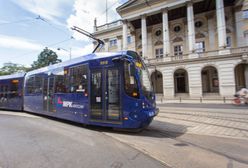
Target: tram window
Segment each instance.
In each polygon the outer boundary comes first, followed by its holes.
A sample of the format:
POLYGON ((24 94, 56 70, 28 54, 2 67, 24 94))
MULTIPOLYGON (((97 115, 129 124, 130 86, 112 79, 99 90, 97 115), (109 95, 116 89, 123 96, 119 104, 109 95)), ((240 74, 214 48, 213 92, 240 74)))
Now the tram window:
POLYGON ((79 66, 70 68, 69 73, 70 92, 73 93, 77 93, 82 92, 86 94, 88 93, 88 70, 87 65, 81 65, 79 66))
POLYGON ((33 92, 36 93, 42 93, 42 77, 39 76, 35 76, 34 87, 33 92))
POLYGON ((34 77, 29 77, 27 80, 27 85, 26 83, 27 89, 27 93, 32 94, 30 93, 34 93, 34 81, 35 83, 34 77))
POLYGON ((10 96, 10 98, 13 98, 18 96, 18 89, 19 81, 17 80, 12 80, 11 82, 10 89, 10 93, 11 91, 10 96))
POLYGON ((8 86, 6 85, 4 86, 3 87, 3 97, 6 98, 8 97, 8 86))
POLYGON ((125 62, 124 65, 124 74, 125 86, 124 86, 126 94, 132 97, 139 98, 139 94, 138 89, 137 80, 135 78, 135 67, 130 64, 129 62, 125 62))
POLYGON ((1 103, 1 98, 4 97, 3 88, 5 86, 2 86, 4 85, 0 86, 0 101, 1 103))
POLYGON ((64 75, 57 75, 55 78, 55 93, 66 93, 66 88, 64 75))

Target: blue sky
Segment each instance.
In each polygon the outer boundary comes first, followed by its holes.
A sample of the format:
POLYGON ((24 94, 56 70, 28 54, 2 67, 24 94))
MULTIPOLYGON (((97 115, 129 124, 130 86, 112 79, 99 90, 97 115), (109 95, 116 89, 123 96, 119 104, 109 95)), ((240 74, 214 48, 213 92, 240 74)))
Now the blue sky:
MULTIPOLYGON (((28 0, 0 0, 0 68, 5 63, 9 62, 21 64, 28 66, 35 60, 36 60, 39 53, 46 47, 47 47, 55 51, 58 55, 60 59, 65 60, 69 59, 69 52, 62 50, 57 50, 57 48, 62 48, 69 51, 71 47, 72 57, 77 57, 88 53, 92 51, 92 44, 89 39, 77 33, 70 30, 70 26, 78 26, 92 33, 93 29, 94 18, 97 18, 98 25, 105 24, 106 17, 105 16, 105 0, 28 0), (43 19, 37 19, 39 15, 43 19)), ((120 18, 116 12, 115 8, 128 0, 108 0, 108 21, 110 22, 120 18)))

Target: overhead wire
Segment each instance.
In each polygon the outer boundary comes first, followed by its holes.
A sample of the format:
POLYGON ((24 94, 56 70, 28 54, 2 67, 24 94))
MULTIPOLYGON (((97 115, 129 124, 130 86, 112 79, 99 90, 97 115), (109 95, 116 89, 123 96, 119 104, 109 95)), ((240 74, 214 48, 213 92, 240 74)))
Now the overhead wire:
MULTIPOLYGON (((54 43, 50 44, 45 47, 49 47, 47 48, 55 46, 57 45, 71 40, 75 38, 72 36, 68 39, 68 38, 64 40, 54 43)), ((30 51, 32 52, 28 52, 18 56, 14 56, 17 57, 18 57, 18 58, 26 56, 33 53, 37 53, 37 51, 30 51)))

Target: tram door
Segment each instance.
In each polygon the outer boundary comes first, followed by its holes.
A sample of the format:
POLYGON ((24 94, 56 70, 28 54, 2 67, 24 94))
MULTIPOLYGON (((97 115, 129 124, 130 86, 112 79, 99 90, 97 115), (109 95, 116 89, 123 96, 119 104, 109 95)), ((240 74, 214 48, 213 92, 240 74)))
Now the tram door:
POLYGON ((110 69, 105 69, 93 70, 91 73, 91 95, 90 93, 91 99, 91 120, 98 120, 101 122, 107 121, 108 122, 117 122, 121 120, 120 95, 120 78, 119 69, 117 68, 108 68, 110 69))
POLYGON ((44 111, 53 112, 54 112, 54 86, 55 80, 54 82, 54 77, 49 77, 47 80, 45 77, 44 81, 43 90, 43 107, 44 111))

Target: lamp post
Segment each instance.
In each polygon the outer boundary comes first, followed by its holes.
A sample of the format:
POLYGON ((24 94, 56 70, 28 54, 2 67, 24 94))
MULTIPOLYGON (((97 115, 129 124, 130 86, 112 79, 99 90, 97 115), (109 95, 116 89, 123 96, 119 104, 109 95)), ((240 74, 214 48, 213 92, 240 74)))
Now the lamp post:
POLYGON ((69 58, 71 61, 71 48, 69 48, 69 50, 62 48, 57 48, 57 50, 61 50, 65 51, 69 53, 69 58))

